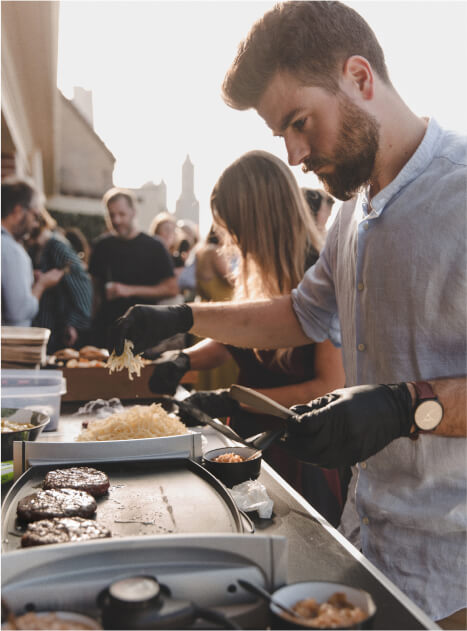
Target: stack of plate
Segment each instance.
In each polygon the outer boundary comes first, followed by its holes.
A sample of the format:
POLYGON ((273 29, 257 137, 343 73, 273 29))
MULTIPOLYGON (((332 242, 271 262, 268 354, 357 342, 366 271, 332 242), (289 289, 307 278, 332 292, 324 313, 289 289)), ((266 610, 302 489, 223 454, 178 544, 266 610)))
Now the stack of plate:
POLYGON ((46 363, 46 350, 47 344, 51 331, 45 328, 31 327, 21 327, 1 326, 2 363, 2 368, 34 368, 46 363))

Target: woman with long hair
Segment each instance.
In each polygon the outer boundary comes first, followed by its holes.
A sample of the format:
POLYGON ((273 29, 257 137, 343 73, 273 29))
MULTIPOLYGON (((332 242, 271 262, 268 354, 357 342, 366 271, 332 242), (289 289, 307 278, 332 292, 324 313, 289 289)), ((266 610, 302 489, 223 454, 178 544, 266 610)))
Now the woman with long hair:
MULTIPOLYGON (((217 230, 222 231, 226 250, 236 256, 237 264, 232 278, 234 289, 233 300, 269 298, 289 294, 301 280, 306 269, 318 259, 322 239, 314 223, 302 193, 290 169, 277 157, 263 151, 252 151, 240 157, 223 172, 211 193, 211 210, 217 230)), ((182 376, 186 369, 201 370, 214 367, 233 357, 239 366, 238 383, 255 389, 287 407, 312 400, 344 385, 344 374, 340 352, 330 341, 293 348, 267 351, 255 349, 242 349, 224 345, 212 340, 203 340, 174 358, 163 361, 156 367, 151 383, 163 382, 171 370, 171 378, 182 376)), ((266 450, 265 459, 333 524, 338 522, 343 501, 339 473, 335 470, 327 471, 296 461, 277 445, 266 450)), ((217 416, 230 416, 230 423, 239 434, 247 436, 275 427, 278 421, 272 417, 248 412, 232 413, 228 402, 222 415, 222 402, 230 400, 224 395, 198 392, 190 398, 207 412, 217 416)), ((175 387, 166 382, 165 386, 175 387)))

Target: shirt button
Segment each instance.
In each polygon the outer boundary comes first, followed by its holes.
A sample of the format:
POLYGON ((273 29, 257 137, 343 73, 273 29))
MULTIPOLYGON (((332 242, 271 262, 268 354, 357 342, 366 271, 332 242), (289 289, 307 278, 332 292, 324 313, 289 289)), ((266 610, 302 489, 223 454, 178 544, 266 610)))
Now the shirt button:
POLYGON ((360 464, 359 462, 359 467, 363 469, 366 469, 367 467, 367 463, 365 462, 361 462, 360 464))
POLYGON ((365 517, 362 518, 362 522, 364 525, 368 525, 369 523, 369 518, 365 516, 365 517))
POLYGON ((358 351, 364 351, 366 348, 365 344, 361 343, 357 346, 358 351))
POLYGON ((369 223, 367 222, 365 222, 363 228, 364 226, 364 230, 368 230, 369 228, 369 223))
POLYGON ((363 282, 359 282, 357 285, 357 287, 358 291, 362 291, 364 288, 364 284, 363 282))

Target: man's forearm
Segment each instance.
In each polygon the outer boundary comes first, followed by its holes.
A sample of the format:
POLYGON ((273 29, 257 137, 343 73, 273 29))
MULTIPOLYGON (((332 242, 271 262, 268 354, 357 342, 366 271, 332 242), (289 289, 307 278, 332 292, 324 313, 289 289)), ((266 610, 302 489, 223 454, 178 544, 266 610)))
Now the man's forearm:
POLYGON ((311 341, 304 333, 293 310, 290 295, 276 298, 258 301, 211 303, 191 303, 194 322, 191 332, 203 337, 209 337, 223 343, 246 348, 270 349, 292 347, 310 343, 311 341))
POLYGON ((148 286, 144 285, 143 286, 127 285, 129 295, 134 297, 147 298, 163 298, 176 296, 179 293, 177 279, 174 277, 170 277, 157 284, 148 286))
MULTIPOLYGON (((450 437, 465 437, 467 434, 466 430, 467 424, 467 377, 460 377, 458 378, 451 378, 431 379, 427 380, 431 385, 434 391, 443 407, 444 411, 443 419, 437 428, 431 433, 436 435, 450 437)), ((413 402, 415 403, 415 392, 413 386, 407 384, 412 395, 413 402)))

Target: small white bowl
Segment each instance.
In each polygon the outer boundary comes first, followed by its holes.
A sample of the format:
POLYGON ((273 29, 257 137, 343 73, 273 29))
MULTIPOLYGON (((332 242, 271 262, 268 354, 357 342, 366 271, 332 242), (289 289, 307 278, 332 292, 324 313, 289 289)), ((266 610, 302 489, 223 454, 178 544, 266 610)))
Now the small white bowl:
MULTIPOLYGON (((326 602, 331 596, 337 592, 344 593, 351 604, 360 608, 367 613, 367 617, 360 622, 348 627, 332 627, 335 629, 367 629, 371 628, 371 622, 376 612, 376 606, 370 594, 366 591, 338 583, 315 581, 308 581, 290 584, 278 589, 273 595, 274 600, 287 607, 292 608, 297 602, 309 598, 313 598, 320 604, 326 602)), ((299 620, 294 624, 289 617, 285 617, 279 608, 271 604, 270 608, 274 616, 276 624, 281 625, 272 627, 274 628, 292 629, 297 628, 307 629, 320 628, 300 624, 299 620)))

